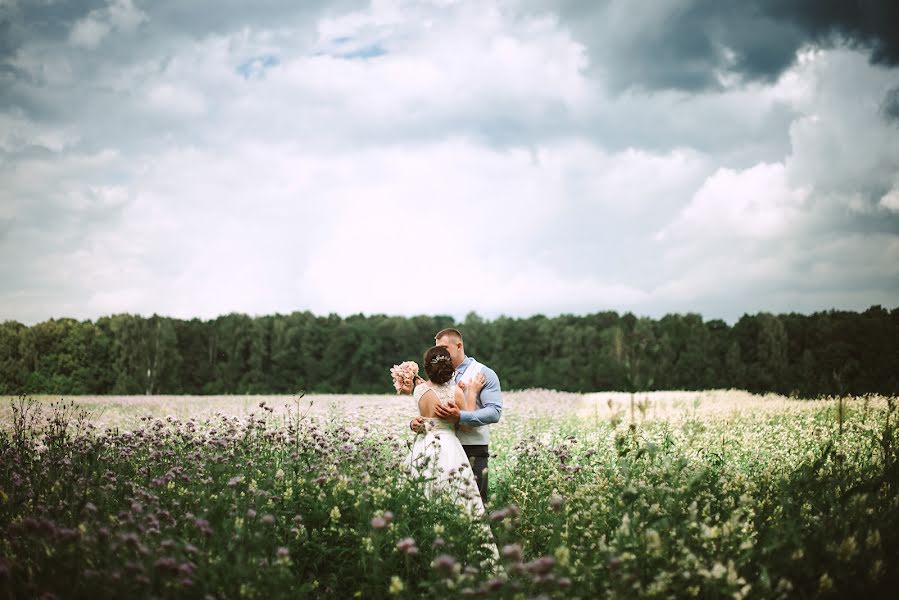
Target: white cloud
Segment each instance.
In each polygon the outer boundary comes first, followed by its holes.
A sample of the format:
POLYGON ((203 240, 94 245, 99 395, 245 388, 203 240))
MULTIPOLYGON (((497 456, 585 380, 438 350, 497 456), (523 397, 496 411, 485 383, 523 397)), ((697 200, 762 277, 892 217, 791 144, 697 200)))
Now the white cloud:
POLYGON ((193 117, 199 117, 205 112, 207 107, 203 96, 196 90, 168 83, 159 83, 152 86, 147 92, 146 96, 148 105, 155 111, 182 116, 193 117))
POLYGON ((63 128, 56 128, 36 123, 23 114, 21 110, 14 110, 6 113, 0 112, 0 150, 10 153, 21 151, 29 147, 41 147, 53 152, 59 152, 77 142, 77 137, 63 128))
MULTIPOLYGON (((505 3, 376 1, 367 7, 318 19, 294 14, 265 23, 218 20, 214 29, 195 22, 187 35, 150 6, 117 1, 82 18, 62 41, 28 40, 14 53, 15 78, 10 96, 23 106, 0 111, 0 249, 8 259, 0 268, 0 314, 30 322, 64 314, 86 318, 121 311, 209 317, 234 310, 257 314, 305 309, 321 312, 545 314, 613 309, 652 314, 686 309, 731 319, 747 311, 897 303, 895 257, 899 148, 876 108, 895 74, 850 51, 807 52, 776 82, 731 87, 719 93, 611 93, 601 64, 590 64, 585 48, 553 15, 519 15, 505 3), (99 48, 104 52, 74 52, 66 42, 99 48)), ((611 11, 622 19, 618 33, 627 38, 628 16, 620 2, 611 11)), ((664 20, 663 10, 639 18, 664 20)))
POLYGON ((90 16, 76 22, 73 26, 70 35, 70 42, 74 45, 89 48, 96 48, 111 30, 112 28, 111 24, 94 16, 90 16))
POLYGON ((879 206, 889 211, 899 212, 899 185, 895 186, 889 192, 881 197, 879 202, 879 206))
POLYGON ((735 238, 770 239, 787 234, 800 216, 800 212, 808 196, 808 190, 791 188, 787 181, 785 169, 782 164, 761 164, 742 171, 721 168, 706 180, 676 221, 661 231, 656 237, 661 240, 672 239, 686 240, 693 242, 700 240, 735 238))
POLYGON ((141 24, 147 21, 147 15, 141 10, 134 6, 132 0, 111 0, 105 8, 91 11, 87 16, 75 22, 70 32, 69 41, 72 45, 93 49, 99 46, 112 31, 131 32, 141 24))

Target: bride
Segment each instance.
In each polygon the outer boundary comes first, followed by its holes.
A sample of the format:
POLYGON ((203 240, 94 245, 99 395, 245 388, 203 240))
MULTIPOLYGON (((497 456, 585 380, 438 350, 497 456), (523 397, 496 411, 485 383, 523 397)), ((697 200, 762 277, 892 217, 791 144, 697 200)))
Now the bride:
POLYGON ((430 495, 438 490, 448 492, 473 516, 483 516, 485 509, 469 461, 456 433, 454 423, 436 418, 435 408, 439 403, 447 406, 455 404, 460 410, 474 410, 478 393, 485 384, 485 375, 480 375, 468 383, 456 385, 453 380, 455 372, 450 354, 445 347, 436 346, 425 352, 424 365, 429 381, 424 381, 418 374, 418 365, 410 360, 395 366, 390 370, 398 394, 411 394, 417 402, 420 414, 425 418, 424 431, 417 434, 409 460, 413 475, 422 476, 428 481, 426 492, 430 495))

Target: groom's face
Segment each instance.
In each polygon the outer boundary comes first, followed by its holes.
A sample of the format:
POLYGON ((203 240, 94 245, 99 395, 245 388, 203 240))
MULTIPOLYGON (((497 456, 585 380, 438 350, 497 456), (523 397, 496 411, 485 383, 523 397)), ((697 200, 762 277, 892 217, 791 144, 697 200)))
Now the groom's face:
POLYGON ((454 367, 458 367, 464 359, 464 350, 462 341, 454 336, 446 335, 436 339, 436 345, 447 348, 452 360, 454 367))

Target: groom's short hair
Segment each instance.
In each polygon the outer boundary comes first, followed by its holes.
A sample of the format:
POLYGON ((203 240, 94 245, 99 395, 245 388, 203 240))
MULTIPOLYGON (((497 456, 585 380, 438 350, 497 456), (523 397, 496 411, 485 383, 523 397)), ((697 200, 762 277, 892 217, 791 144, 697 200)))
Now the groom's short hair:
POLYGON ((435 341, 445 336, 449 336, 457 338, 460 342, 463 340, 461 332, 454 328, 445 328, 437 333, 435 336, 435 341))

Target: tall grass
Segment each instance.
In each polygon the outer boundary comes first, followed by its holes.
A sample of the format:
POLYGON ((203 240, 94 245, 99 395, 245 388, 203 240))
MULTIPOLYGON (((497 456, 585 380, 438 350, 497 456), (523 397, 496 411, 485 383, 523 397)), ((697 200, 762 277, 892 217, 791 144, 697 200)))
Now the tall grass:
POLYGON ((201 420, 147 418, 133 431, 94 428, 89 415, 73 404, 42 405, 23 398, 13 402, 10 425, 0 430, 0 593, 5 597, 76 597, 269 598, 319 596, 347 598, 483 595, 502 597, 619 597, 784 598, 878 594, 896 584, 899 549, 899 478, 894 401, 844 409, 841 435, 830 404, 808 411, 704 418, 694 414, 680 421, 659 420, 585 419, 571 413, 511 417, 494 432, 488 524, 503 556, 499 565, 491 561, 483 525, 462 512, 450 497, 426 498, 424 481, 413 478, 403 466, 412 434, 357 423, 341 412, 313 418, 300 409, 278 416, 263 402, 256 415, 241 418, 223 415, 201 420))

